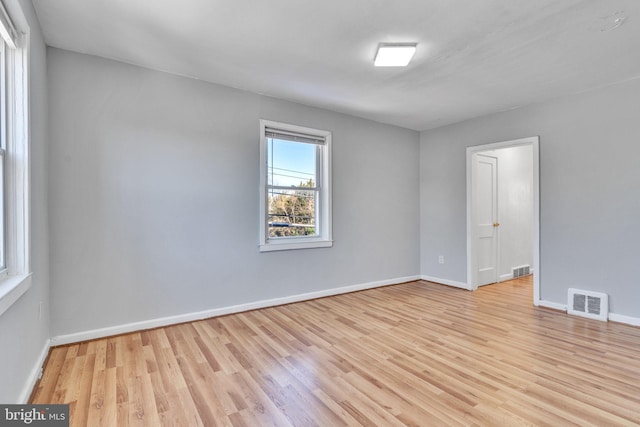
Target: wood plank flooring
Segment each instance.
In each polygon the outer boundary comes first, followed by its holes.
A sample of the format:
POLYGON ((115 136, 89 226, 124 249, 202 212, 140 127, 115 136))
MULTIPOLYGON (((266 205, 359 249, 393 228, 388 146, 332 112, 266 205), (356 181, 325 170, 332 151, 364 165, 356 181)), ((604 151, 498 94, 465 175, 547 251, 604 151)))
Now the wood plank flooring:
POLYGON ((421 281, 221 317, 71 345, 52 349, 41 380, 33 394, 32 403, 70 403, 72 426, 125 426, 129 425, 168 426, 331 426, 356 425, 374 426, 539 425, 617 426, 640 425, 640 328, 567 316, 562 313, 533 307, 530 277, 485 287, 472 292, 421 281))

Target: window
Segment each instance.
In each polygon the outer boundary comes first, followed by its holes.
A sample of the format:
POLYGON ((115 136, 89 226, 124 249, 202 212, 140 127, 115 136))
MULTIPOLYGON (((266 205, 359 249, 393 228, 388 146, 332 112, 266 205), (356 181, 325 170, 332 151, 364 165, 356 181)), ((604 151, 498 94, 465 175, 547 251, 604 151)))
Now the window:
POLYGON ((325 247, 331 247, 331 211, 330 160, 331 132, 269 121, 261 119, 260 124, 261 133, 260 202, 260 251, 267 251, 325 247))
POLYGON ((0 274, 4 275, 6 272, 6 232, 5 209, 6 202, 5 193, 5 166, 7 135, 7 124, 8 118, 7 109, 8 105, 7 94, 7 80, 6 57, 7 45, 4 39, 0 42, 0 274))
MULTIPOLYGON (((30 286, 29 273, 28 227, 29 223, 29 188, 28 184, 29 170, 28 127, 27 54, 28 36, 14 27, 14 23, 7 13, 3 1, 0 1, 0 314, 10 307, 30 286)), ((26 29, 25 20, 18 7, 14 7, 12 11, 21 25, 20 29, 26 29)))

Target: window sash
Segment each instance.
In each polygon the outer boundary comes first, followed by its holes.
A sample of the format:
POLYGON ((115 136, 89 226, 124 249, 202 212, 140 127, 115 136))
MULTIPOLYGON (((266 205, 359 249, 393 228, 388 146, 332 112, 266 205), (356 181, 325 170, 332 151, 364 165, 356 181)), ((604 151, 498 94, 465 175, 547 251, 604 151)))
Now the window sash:
MULTIPOLYGON (((288 225, 282 227, 296 227, 305 228, 314 227, 314 233, 306 235, 282 236, 270 236, 269 234, 271 227, 278 227, 272 219, 274 217, 287 217, 290 219, 290 215, 282 214, 276 214, 270 213, 268 207, 266 215, 267 235, 267 241, 274 240, 301 239, 320 236, 321 226, 321 222, 319 216, 320 190, 314 190, 306 187, 302 190, 313 194, 314 207, 313 218, 313 224, 302 224, 289 221, 288 225)), ((297 189, 287 188, 290 191, 297 191, 297 189)), ((267 194, 272 194, 272 191, 268 191, 267 194)))
POLYGON ((278 140, 287 142, 288 143, 300 143, 300 141, 294 141, 291 139, 283 139, 272 136, 268 136, 265 131, 265 137, 266 145, 264 149, 266 156, 266 164, 265 173, 266 179, 265 184, 268 188, 270 187, 283 189, 296 188, 310 188, 319 189, 319 183, 322 182, 322 166, 323 146, 315 144, 315 164, 313 174, 314 187, 303 187, 293 184, 285 186, 276 184, 273 184, 274 180, 274 176, 285 176, 297 179, 300 181, 304 181, 309 178, 303 177, 298 177, 275 172, 276 170, 286 172, 296 173, 304 175, 309 174, 306 172, 296 171, 292 170, 277 168, 274 163, 274 141, 278 140))
MULTIPOLYGON (((9 101, 7 87, 7 83, 8 73, 6 56, 8 48, 4 40, 0 40, 0 137, 0 233, 0 273, 6 273, 7 265, 6 259, 7 245, 6 218, 7 214, 6 209, 6 189, 5 185, 6 181, 6 152, 8 132, 9 127, 8 122, 10 118, 8 113, 9 101)), ((0 9, 0 16, 2 11, 0 9)))
POLYGON ((28 66, 27 38, 20 33, 17 48, 13 49, 1 39, 0 45, 4 45, 2 51, 2 86, 3 127, 1 131, 3 143, 1 148, 5 150, 4 161, 4 195, 2 199, 4 218, 4 260, 5 270, 9 276, 28 274, 30 268, 29 243, 29 177, 28 168, 29 164, 28 135, 29 130, 28 115, 28 66))
MULTIPOLYGON (((322 162, 324 146, 316 143, 315 162, 315 187, 287 186, 269 184, 269 178, 265 179, 266 189, 266 195, 265 199, 266 207, 264 220, 266 225, 265 230, 266 235, 265 239, 267 243, 273 240, 278 240, 297 239, 321 236, 322 228, 322 221, 320 217, 322 211, 322 162), (275 190, 279 190, 295 192, 296 191, 306 191, 314 193, 314 225, 313 223, 314 233, 310 235, 296 236, 270 236, 270 229, 272 226, 270 219, 273 215, 269 211, 270 194, 275 190)), ((265 136, 266 144, 265 151, 267 159, 271 158, 271 148, 270 140, 276 139, 300 143, 308 143, 310 142, 297 140, 307 136, 309 140, 316 137, 301 133, 287 132, 291 135, 296 135, 296 140, 290 138, 284 139, 280 137, 283 134, 270 128, 266 128, 271 131, 265 131, 265 136)), ((267 175, 269 174, 268 159, 265 171, 267 175)), ((322 139, 323 145, 326 140, 322 137, 317 137, 322 139)))
POLYGON ((7 267, 6 258, 6 250, 7 246, 6 241, 6 208, 5 185, 6 157, 4 149, 0 149, 0 221, 0 273, 5 272, 7 267))
POLYGON ((273 185, 267 184, 267 189, 280 190, 289 190, 310 191, 318 191, 322 188, 317 186, 315 187, 311 187, 289 186, 285 186, 273 185))

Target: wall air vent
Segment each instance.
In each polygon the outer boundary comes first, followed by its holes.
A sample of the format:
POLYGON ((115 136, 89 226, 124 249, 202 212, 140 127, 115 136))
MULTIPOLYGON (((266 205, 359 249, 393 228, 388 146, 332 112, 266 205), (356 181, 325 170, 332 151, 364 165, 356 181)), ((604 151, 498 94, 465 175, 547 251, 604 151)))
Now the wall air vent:
POLYGON ((608 295, 603 293, 589 291, 570 288, 568 291, 568 314, 571 314, 603 321, 608 321, 608 295))
POLYGON ((530 273, 530 266, 528 265, 524 265, 522 266, 513 268, 513 278, 517 278, 529 275, 530 273))

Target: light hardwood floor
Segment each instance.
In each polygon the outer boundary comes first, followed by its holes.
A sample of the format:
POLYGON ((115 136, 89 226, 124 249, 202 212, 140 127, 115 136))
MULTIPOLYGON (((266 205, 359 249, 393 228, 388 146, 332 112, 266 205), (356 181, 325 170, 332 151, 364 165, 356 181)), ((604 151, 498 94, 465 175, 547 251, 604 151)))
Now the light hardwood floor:
POLYGON ((599 426, 640 425, 640 328, 579 318, 533 306, 530 277, 485 287, 474 293, 421 281, 210 319, 71 345, 52 349, 42 379, 33 393, 32 403, 71 403, 71 425, 108 426, 144 425, 315 426, 364 425, 373 426, 502 425, 599 426))

